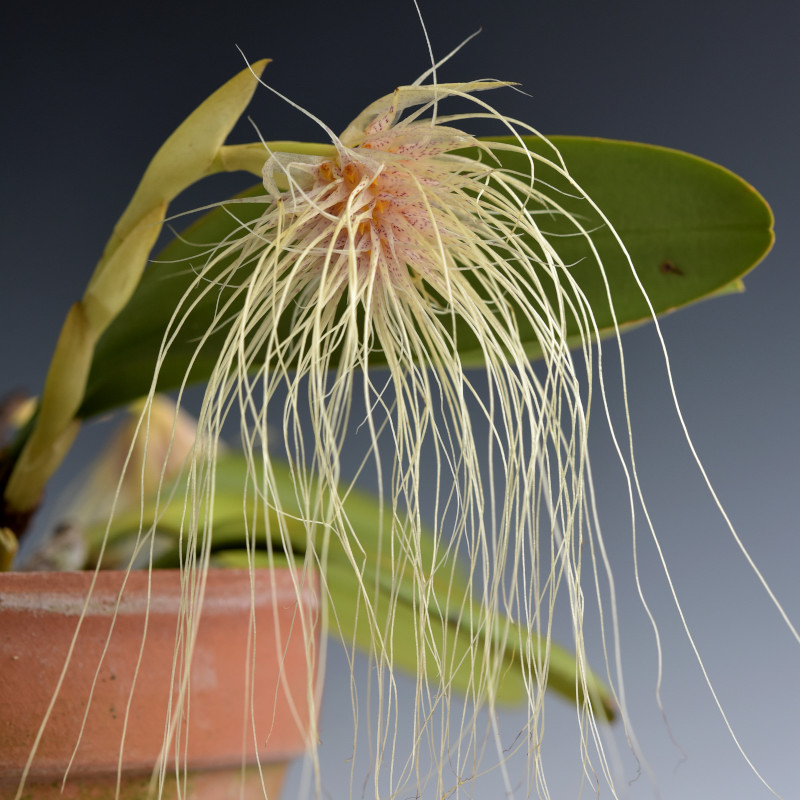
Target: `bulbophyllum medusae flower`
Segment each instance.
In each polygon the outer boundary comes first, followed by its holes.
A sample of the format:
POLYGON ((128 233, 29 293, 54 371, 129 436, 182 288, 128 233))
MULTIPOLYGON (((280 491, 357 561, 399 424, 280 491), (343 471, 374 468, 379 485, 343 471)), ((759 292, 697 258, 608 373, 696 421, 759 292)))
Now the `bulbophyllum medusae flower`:
MULTIPOLYGON (((584 542, 596 534, 587 451, 588 415, 567 333, 568 315, 582 328, 584 385, 591 392, 592 367, 588 344, 595 333, 591 310, 558 253, 558 238, 546 235, 548 221, 564 219, 602 269, 589 230, 559 205, 559 194, 536 177, 542 164, 571 180, 555 147, 547 157, 529 150, 522 136, 537 132, 498 113, 479 93, 509 84, 480 82, 405 86, 369 106, 338 137, 321 123, 334 145, 326 155, 268 152, 263 169, 264 211, 209 250, 165 337, 164 352, 199 297, 219 290, 220 299, 208 332, 226 331, 199 418, 201 442, 189 471, 188 552, 208 553, 213 544, 214 445, 232 408, 239 409, 241 438, 252 467, 246 497, 256 498, 258 511, 245 510, 243 524, 254 546, 290 551, 289 519, 269 454, 280 448, 292 465, 300 521, 308 527, 308 547, 295 561, 317 569, 325 592, 325 564, 332 540, 348 554, 359 613, 368 628, 376 671, 367 690, 352 683, 353 697, 368 695, 381 707, 369 726, 356 727, 355 747, 372 753, 376 797, 394 797, 433 781, 437 798, 483 770, 488 738, 502 768, 506 756, 496 731, 495 698, 512 650, 523 669, 528 703, 528 729, 512 749, 529 753, 534 784, 546 792, 539 759, 549 648, 537 646, 539 632, 548 644, 555 597, 566 595, 577 647, 576 693, 585 767, 610 776, 592 709, 583 639, 582 555, 584 542), (342 455, 367 437, 359 472, 373 473, 387 510, 374 520, 383 567, 378 571, 346 511, 342 455), (418 680, 410 711, 398 698, 392 663, 398 640, 395 609, 401 600, 414 606, 418 680), (445 580, 456 549, 467 558, 471 580, 466 592, 434 592, 433 583, 445 580), (489 716, 451 704, 451 675, 464 667, 471 671, 471 700, 489 716), (449 640, 434 623, 443 620, 471 637, 469 664, 455 663, 449 640), (482 141, 465 131, 471 120, 495 121, 504 140, 482 141), (420 546, 422 519, 433 520, 434 550, 420 546), (498 153, 519 155, 524 170, 505 168, 498 153), (399 732, 404 714, 413 728, 404 752, 399 732), (535 369, 527 347, 534 338, 543 356, 535 369), (453 100, 468 110, 444 116, 440 108, 453 100), (467 372, 464 353, 483 365, 477 373, 467 372)), ((325 625, 337 631, 335 607, 325 625)))

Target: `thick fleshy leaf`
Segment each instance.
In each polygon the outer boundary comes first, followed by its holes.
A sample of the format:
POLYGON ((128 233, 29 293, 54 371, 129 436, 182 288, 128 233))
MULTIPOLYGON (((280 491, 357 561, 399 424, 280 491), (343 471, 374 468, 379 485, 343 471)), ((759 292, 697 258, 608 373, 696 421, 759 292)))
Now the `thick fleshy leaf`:
MULTIPOLYGON (((571 176, 607 218, 625 245, 630 263, 601 216, 575 195, 575 188, 553 169, 536 162, 536 176, 564 194, 553 196, 568 211, 580 218, 599 254, 604 270, 600 270, 584 239, 570 234, 574 231, 564 219, 554 216, 541 226, 561 239, 550 238, 588 302, 601 336, 613 332, 615 320, 622 327, 652 320, 651 308, 658 316, 710 296, 744 290, 741 278, 765 256, 773 242, 773 218, 769 206, 753 187, 725 168, 695 156, 671 149, 634 143, 576 137, 552 137, 571 176), (613 309, 609 303, 603 271, 609 287, 613 309)), ((502 154, 503 166, 528 171, 527 161, 514 153, 502 154)), ((532 151, 554 160, 553 150, 540 140, 525 140, 532 151)), ((568 335, 577 334, 574 320, 567 320, 568 335)), ((531 355, 538 355, 538 342, 528 342, 531 355)))
MULTIPOLYGON (((537 160, 535 177, 552 187, 552 197, 592 231, 592 240, 604 265, 601 271, 585 239, 556 214, 541 218, 541 227, 552 234, 551 240, 588 303, 601 335, 614 331, 614 320, 623 327, 651 319, 646 293, 657 315, 714 294, 741 289, 741 277, 765 255, 772 243, 772 215, 767 205, 753 188, 723 167, 681 152, 653 146, 581 137, 552 137, 572 178, 605 214, 624 242, 645 292, 640 287, 629 262, 603 219, 558 170, 537 160), (609 302, 603 272, 607 277, 613 308, 609 302)), ((196 269, 203 265, 207 246, 221 241, 238 225, 258 215, 264 206, 256 202, 237 202, 207 214, 167 248, 146 273, 132 300, 99 341, 81 414, 89 416, 148 392, 155 362, 167 324, 196 269)), ((190 381, 200 382, 209 375, 222 331, 215 332, 200 351, 197 346, 225 290, 210 293, 195 306, 160 369, 158 388, 165 391, 180 385, 192 363, 190 381)), ((465 363, 479 363, 481 354, 469 330, 458 330, 459 347, 465 363)), ((499 152, 503 166, 526 173, 530 168, 525 157, 511 152, 499 152)), ((555 153, 544 141, 528 138, 531 151, 555 161, 555 153)), ((539 355, 539 343, 524 325, 520 331, 531 358, 539 355)), ((582 337, 581 326, 567 313, 565 321, 568 336, 577 344, 582 337)), ((574 289, 565 289, 567 296, 576 297, 574 289)), ((376 353, 372 363, 380 364, 380 353, 376 353)))
POLYGON ((224 149, 224 142, 252 96, 267 61, 262 60, 241 71, 200 104, 163 144, 149 164, 129 204, 118 221, 81 299, 72 305, 64 322, 48 372, 40 403, 27 438, 14 444, 13 458, 0 465, 0 473, 11 472, 2 488, 4 513, 14 520, 18 532, 24 531, 25 523, 19 523, 37 507, 44 487, 70 447, 79 428, 76 415, 84 400, 97 341, 109 324, 128 303, 141 278, 164 221, 168 205, 176 195, 206 175, 229 168, 240 169, 241 148, 224 149))
MULTIPOLYGON (((356 489, 349 491, 343 506, 350 526, 345 540, 330 536, 321 573, 322 593, 328 604, 331 630, 343 643, 374 653, 376 639, 394 667, 413 674, 420 672, 435 685, 443 680, 452 688, 471 697, 487 691, 479 682, 485 660, 490 658, 502 675, 496 687, 495 701, 505 704, 523 703, 530 685, 535 692, 536 674, 524 670, 532 658, 540 671, 547 665, 547 688, 574 701, 583 697, 575 655, 554 642, 531 636, 526 628, 495 612, 490 629, 493 635, 486 637, 488 611, 471 591, 468 576, 461 570, 454 554, 436 546, 432 533, 425 530, 408 550, 418 552, 418 561, 412 566, 400 536, 391 543, 381 540, 379 500, 356 489), (417 642, 426 642, 421 663, 417 642), (424 596, 420 589, 421 582, 427 587, 424 596)), ((211 562, 219 566, 264 567, 297 559, 301 564, 310 545, 288 463, 272 460, 273 488, 281 499, 282 517, 270 507, 267 520, 254 511, 251 490, 249 503, 243 500, 245 486, 250 485, 247 461, 241 453, 225 453, 217 461, 211 562), (248 547, 244 537, 245 521, 258 529, 248 547)), ((164 491, 157 509, 155 497, 145 498, 141 517, 138 503, 112 519, 103 556, 104 568, 126 568, 132 556, 140 528, 155 535, 155 565, 172 568, 183 562, 179 548, 186 538, 180 534, 185 521, 183 493, 178 490, 169 502, 170 490, 164 491)), ((589 672, 585 684, 600 719, 609 720, 615 716, 615 703, 601 679, 589 672)), ((104 521, 85 532, 95 558, 107 530, 104 521)), ((321 525, 311 533, 315 555, 323 549, 321 525)), ((142 566, 149 562, 150 548, 147 543, 141 552, 142 566)), ((390 519, 391 509, 383 508, 383 519, 390 519)))

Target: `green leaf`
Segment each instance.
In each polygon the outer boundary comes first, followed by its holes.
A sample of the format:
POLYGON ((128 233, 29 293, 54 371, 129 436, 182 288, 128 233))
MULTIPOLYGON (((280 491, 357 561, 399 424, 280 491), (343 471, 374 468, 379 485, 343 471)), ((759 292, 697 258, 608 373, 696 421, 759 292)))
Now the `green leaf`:
MULTIPOLYGON (((699 157, 667 148, 633 143, 577 137, 552 137, 572 177, 605 215, 622 240, 646 294, 642 293, 630 264, 601 218, 582 200, 568 196, 575 193, 566 180, 549 167, 542 170, 537 162, 535 176, 567 194, 557 199, 569 211, 583 219, 602 258, 619 326, 627 326, 651 320, 648 297, 657 316, 711 296, 744 290, 741 278, 767 255, 773 241, 771 209, 754 188, 729 170, 699 157)), ((602 275, 582 239, 570 235, 558 240, 557 250, 588 300, 601 335, 613 332, 614 321, 602 275)), ((569 232, 569 225, 557 217, 541 226, 557 235, 569 232)), ((527 171, 526 160, 512 153, 503 155, 504 166, 527 171)), ((553 153, 542 140, 525 140, 530 150, 553 159, 553 153)), ((573 321, 567 332, 574 337, 577 332, 573 321)), ((538 345, 532 342, 531 355, 538 354, 538 345)))
MULTIPOLYGON (((606 215, 623 240, 657 315, 712 295, 741 289, 740 278, 766 254, 772 243, 772 217, 768 206, 753 188, 723 167, 681 152, 653 146, 579 137, 552 137, 572 177, 606 215)), ((89 416, 145 394, 150 389, 156 358, 167 323, 197 269, 203 265, 205 246, 222 241, 237 226, 257 216, 264 208, 257 202, 237 202, 205 215, 167 248, 146 273, 129 304, 107 330, 98 344, 80 416, 89 416)), ((608 280, 618 325, 627 326, 651 319, 648 304, 621 249, 598 213, 578 195, 574 186, 555 169, 537 161, 536 178, 553 186, 553 197, 584 222, 601 257, 608 280)), ((189 382, 204 381, 211 371, 223 332, 217 330, 198 353, 197 344, 221 299, 215 291, 198 302, 160 369, 158 388, 163 391, 179 386, 193 361, 189 382)), ((614 319, 601 272, 585 240, 577 236, 563 218, 552 215, 540 222, 589 303, 602 336, 614 331, 614 319)), ((458 329, 459 348, 465 363, 480 363, 480 351, 469 330, 458 329)), ((526 158, 516 153, 498 152, 504 166, 525 173, 529 168, 526 158)), ((521 324, 521 335, 531 358, 541 354, 532 331, 521 324)), ((554 160, 554 153, 543 141, 529 137, 526 142, 533 152, 554 160)), ((568 316, 565 323, 570 340, 578 345, 582 333, 574 318, 568 316)), ((249 196, 258 196, 262 190, 257 186, 249 196)), ((380 353, 374 354, 373 363, 380 363, 380 353)))
POLYGON ((267 61, 262 59, 241 71, 200 104, 168 138, 150 162, 130 202, 115 226, 81 300, 72 305, 64 322, 48 371, 44 388, 30 433, 26 432, 24 441, 15 442, 13 460, 0 455, 0 487, 9 522, 22 534, 21 521, 38 507, 44 487, 70 447, 78 430, 76 415, 84 400, 97 342, 108 325, 128 303, 139 282, 164 221, 168 204, 179 193, 206 175, 231 167, 240 168, 240 148, 224 148, 223 143, 250 100, 267 61))
MULTIPOLYGON (((525 664, 533 661, 541 671, 547 663, 546 686, 573 701, 583 698, 575 656, 559 645, 536 635, 532 640, 526 628, 496 612, 487 626, 487 609, 471 596, 470 581, 451 552, 436 544, 432 533, 423 529, 420 539, 406 546, 396 530, 391 547, 376 524, 381 514, 388 521, 392 512, 371 495, 352 488, 348 493, 343 507, 350 527, 345 540, 330 536, 321 582, 323 597, 328 603, 331 630, 346 644, 351 644, 400 669, 415 675, 419 668, 418 652, 425 651, 423 673, 435 685, 443 681, 460 693, 476 696, 487 688, 476 683, 485 658, 490 658, 500 672, 495 699, 502 704, 523 703, 527 695, 526 682, 535 687, 535 674, 525 675, 525 664)), ((155 496, 145 499, 142 518, 138 507, 116 516, 111 523, 102 563, 105 568, 126 567, 136 545, 138 531, 152 528, 157 512, 155 566, 174 567, 180 563, 181 528, 185 521, 183 493, 178 490, 169 502, 170 489, 165 490, 157 509, 155 496)), ((226 453, 217 460, 211 549, 213 565, 244 567, 249 565, 243 520, 255 520, 253 502, 244 503, 249 468, 241 453, 226 453)), ((260 534, 250 546, 255 567, 301 562, 309 544, 289 465, 273 458, 271 466, 275 489, 281 501, 283 530, 288 534, 291 553, 281 550, 278 513, 270 508, 267 521, 257 523, 260 534), (265 531, 270 531, 271 541, 267 543, 265 531)), ((588 693, 603 720, 612 720, 616 711, 612 696, 601 680, 591 672, 586 677, 588 693)), ((107 529, 104 523, 85 532, 95 558, 107 529)), ((322 526, 312 531, 314 553, 320 555, 322 526)), ((142 567, 149 561, 149 546, 144 545, 142 567)))

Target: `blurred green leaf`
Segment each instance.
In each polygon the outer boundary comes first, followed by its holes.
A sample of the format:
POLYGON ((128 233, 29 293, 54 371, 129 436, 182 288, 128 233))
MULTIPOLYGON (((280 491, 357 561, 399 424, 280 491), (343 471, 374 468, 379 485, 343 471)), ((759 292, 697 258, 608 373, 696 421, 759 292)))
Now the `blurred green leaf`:
MULTIPOLYGON (((772 244, 772 217, 768 206, 752 187, 724 168, 688 154, 653 146, 581 137, 552 137, 574 179, 604 212, 624 241, 655 312, 660 314, 714 294, 742 289, 740 278, 766 254, 772 244)), ((156 358, 167 323, 193 276, 203 264, 208 246, 224 240, 235 227, 258 216, 265 206, 258 202, 237 202, 208 213, 168 246, 147 271, 130 302, 98 342, 81 416, 89 416, 145 394, 150 388, 156 358)), ((618 244, 596 212, 556 170, 537 161, 536 178, 553 186, 552 195, 564 208, 582 220, 603 260, 619 325, 627 326, 650 319, 647 303, 618 244)), ((162 392, 179 386, 193 358, 190 383, 208 378, 224 331, 216 331, 198 353, 197 345, 227 290, 209 293, 197 303, 160 369, 158 387, 162 392)), ((587 245, 562 218, 554 215, 540 218, 541 223, 589 303, 602 336, 613 331, 613 318, 601 272, 587 245)), ((469 329, 458 329, 459 348, 465 363, 480 363, 480 351, 469 329)), ((499 152, 503 166, 526 173, 529 169, 525 156, 499 152)), ((532 358, 540 354, 539 344, 520 316, 521 335, 532 358)), ((542 140, 527 138, 529 149, 553 160, 554 154, 542 140)), ((567 335, 578 344, 581 334, 574 318, 566 318, 567 335)), ((249 195, 256 198, 263 190, 257 186, 249 195)), ((377 352, 372 360, 377 366, 382 358, 377 352)), ((283 323, 288 331, 291 322, 288 315, 283 323)))
POLYGON ((81 299, 71 306, 64 321, 51 361, 37 411, 30 427, 13 446, 13 453, 0 453, 0 514, 18 536, 24 532, 29 517, 39 504, 45 485, 70 448, 79 428, 76 417, 84 400, 97 342, 108 325, 128 303, 145 269, 162 227, 168 205, 176 195, 206 175, 229 168, 241 168, 241 148, 225 148, 223 143, 252 97, 267 60, 261 60, 242 70, 202 102, 167 139, 150 162, 130 202, 117 222, 81 299))
MULTIPOLYGON (((473 598, 469 580, 457 562, 454 554, 438 546, 428 530, 412 545, 404 542, 395 529, 392 543, 381 537, 380 515, 388 522, 391 512, 374 497, 359 490, 349 490, 343 507, 350 527, 346 539, 330 536, 321 582, 323 595, 328 603, 331 629, 343 642, 372 653, 377 637, 395 667, 414 674, 418 671, 418 641, 426 641, 423 672, 435 686, 443 680, 462 694, 478 695, 486 689, 475 682, 487 657, 503 672, 495 699, 502 704, 522 703, 527 696, 526 682, 536 692, 532 663, 540 670, 547 663, 547 687, 573 701, 579 696, 576 657, 558 644, 531 637, 525 628, 496 612, 487 626, 487 608, 473 598), (423 584, 429 593, 422 597, 423 584)), ((254 567, 301 561, 310 544, 288 463, 271 460, 275 491, 281 500, 282 515, 269 508, 266 522, 254 514, 252 484, 245 458, 239 453, 225 453, 217 462, 211 549, 213 565, 241 567, 249 566, 244 520, 255 521, 259 533, 250 544, 254 567), (281 528, 289 538, 290 554, 285 553, 278 532, 281 528), (250 502, 244 501, 246 486, 250 486, 250 502)), ((147 533, 158 513, 155 566, 174 567, 181 563, 182 525, 185 521, 183 493, 179 490, 168 503, 169 488, 156 511, 156 497, 147 498, 141 519, 138 507, 112 519, 102 563, 105 568, 126 567, 134 549, 140 527, 147 533)), ((615 713, 615 704, 603 682, 591 672, 587 677, 587 688, 602 718, 610 721, 615 713)), ((104 523, 86 532, 96 558, 106 530, 104 523)), ((323 548, 321 525, 313 529, 313 552, 318 556, 323 548)), ((149 547, 145 544, 143 565, 149 558, 149 547)))

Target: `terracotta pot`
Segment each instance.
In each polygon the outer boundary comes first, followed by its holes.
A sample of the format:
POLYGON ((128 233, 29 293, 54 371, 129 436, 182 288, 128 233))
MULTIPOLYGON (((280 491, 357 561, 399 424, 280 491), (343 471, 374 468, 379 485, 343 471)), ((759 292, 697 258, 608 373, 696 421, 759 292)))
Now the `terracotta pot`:
MULTIPOLYGON (((260 570, 255 573, 255 648, 249 652, 251 585, 247 570, 210 570, 192 664, 186 715, 177 728, 181 766, 186 768, 182 797, 188 800, 237 800, 263 797, 262 777, 270 800, 277 799, 287 763, 306 748, 311 716, 308 690, 310 673, 294 584, 290 570, 260 570), (252 715, 246 676, 253 674, 252 715)), ((69 665, 26 781, 23 798, 113 798, 123 737, 121 799, 147 798, 150 776, 162 747, 170 697, 174 708, 178 695, 172 675, 181 591, 178 571, 153 572, 149 603, 146 571, 129 574, 109 638, 124 573, 100 572, 69 665), (79 740, 63 794, 60 783, 79 740), (94 691, 82 736, 80 732, 94 680, 94 691), (132 681, 142 651, 135 687, 132 681), (142 645, 148 605, 147 635, 142 645)), ((13 798, 36 736, 59 681, 92 578, 92 573, 0 573, 0 799, 13 798)), ((306 620, 317 619, 317 587, 306 585, 301 594, 306 620)), ((168 764, 166 798, 176 796, 174 746, 168 764)))

